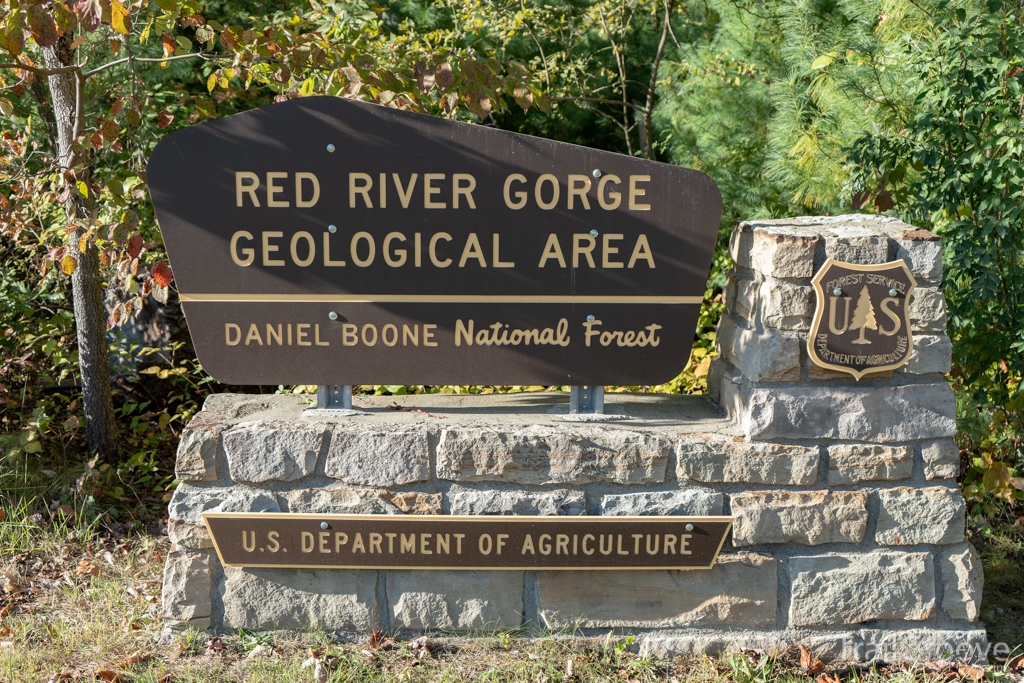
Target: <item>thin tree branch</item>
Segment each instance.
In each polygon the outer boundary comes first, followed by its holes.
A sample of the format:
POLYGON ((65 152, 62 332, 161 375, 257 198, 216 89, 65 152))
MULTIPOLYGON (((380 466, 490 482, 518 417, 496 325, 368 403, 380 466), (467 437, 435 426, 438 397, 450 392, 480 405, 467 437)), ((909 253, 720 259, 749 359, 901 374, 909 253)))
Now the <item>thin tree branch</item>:
POLYGON ((644 107, 631 103, 624 103, 619 100, 614 100, 605 98, 585 97, 560 97, 549 99, 554 102, 573 102, 582 101, 591 102, 616 106, 625 106, 634 110, 640 111, 644 111, 644 107))
POLYGON ((84 77, 88 78, 93 75, 118 65, 130 62, 155 63, 166 62, 194 58, 209 59, 219 57, 209 53, 200 52, 159 58, 143 58, 131 56, 110 62, 94 69, 84 73, 84 77))
POLYGON ((644 108, 644 121, 645 145, 648 159, 654 160, 652 121, 654 101, 658 72, 668 37, 671 15, 675 0, 666 0, 664 4, 665 10, 661 37, 651 69, 651 77, 647 91, 646 104, 644 108))

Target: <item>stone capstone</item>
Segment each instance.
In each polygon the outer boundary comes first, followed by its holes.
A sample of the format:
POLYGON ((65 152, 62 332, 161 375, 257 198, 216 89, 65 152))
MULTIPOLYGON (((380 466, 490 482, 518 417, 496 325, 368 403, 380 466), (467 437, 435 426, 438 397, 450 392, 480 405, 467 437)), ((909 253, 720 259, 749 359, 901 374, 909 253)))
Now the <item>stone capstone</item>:
POLYGON ((688 627, 711 626, 767 626, 775 624, 777 596, 777 566, 774 557, 761 554, 743 553, 734 555, 722 554, 713 569, 682 571, 542 571, 538 573, 538 593, 542 619, 549 628, 688 627))
POLYGON ((503 430, 476 428, 444 429, 437 446, 437 474, 439 478, 458 481, 501 481, 523 484, 582 484, 594 482, 609 482, 623 484, 659 483, 664 481, 670 443, 666 438, 651 434, 622 429, 586 428, 574 425, 572 429, 543 426, 503 430))
POLYGON ((714 438, 709 435, 695 435, 681 438, 676 445, 676 473, 678 479, 712 483, 738 483, 780 485, 810 485, 816 483, 820 456, 818 447, 811 447, 763 443, 750 443, 742 441, 714 438))
POLYGON ((223 576, 215 589, 223 609, 223 627, 230 629, 249 629, 262 630, 281 629, 371 632, 378 627, 380 616, 376 595, 377 572, 373 570, 309 570, 224 567, 223 576))
POLYGON ((601 498, 600 513, 607 516, 644 516, 651 515, 670 516, 675 515, 698 516, 721 515, 723 508, 723 493, 695 489, 685 490, 606 495, 601 498))
POLYGON ((924 472, 927 480, 956 478, 959 474, 960 468, 960 455, 959 450, 953 440, 948 438, 929 441, 921 444, 921 452, 924 465, 924 472))
POLYGON ((913 448, 905 446, 854 445, 843 444, 828 447, 829 462, 828 483, 832 485, 850 485, 868 481, 892 481, 910 478, 913 468, 913 448))
POLYGON ((980 556, 974 546, 968 543, 964 543, 941 550, 938 555, 939 570, 943 588, 941 607, 950 619, 976 621, 979 615, 984 580, 980 556))
POLYGON ((749 439, 762 440, 778 438, 835 439, 880 443, 897 442, 952 436, 956 430, 956 407, 953 392, 947 383, 943 382, 897 386, 754 388, 749 393, 741 425, 749 439))
POLYGON ((458 515, 586 515, 586 494, 582 491, 563 489, 541 492, 506 490, 475 490, 453 489, 448 493, 449 514, 458 515))
POLYGON ((430 476, 428 434, 426 430, 401 429, 397 427, 368 429, 353 426, 345 428, 337 427, 333 429, 325 467, 327 476, 352 484, 386 487, 428 480, 430 476))
POLYGON ((210 556, 208 551, 177 549, 168 553, 165 566, 162 593, 163 618, 166 625, 176 630, 186 627, 201 630, 209 628, 212 610, 211 595, 212 581, 210 569, 210 556))
POLYGON ((826 257, 849 263, 864 264, 868 265, 888 262, 889 244, 888 236, 868 226, 852 224, 850 225, 837 225, 828 229, 824 235, 825 251, 826 257))
POLYGON ((523 608, 523 573, 512 571, 416 571, 388 570, 386 578, 386 590, 389 604, 391 628, 397 630, 479 630, 513 629, 521 627, 523 608))
POLYGON ((764 275, 779 278, 811 278, 814 273, 814 258, 816 249, 821 238, 812 231, 801 227, 772 224, 766 221, 751 222, 739 225, 739 231, 751 230, 749 253, 746 259, 750 268, 764 275))
POLYGON ((789 558, 788 569, 791 591, 789 622, 791 626, 818 626, 849 625, 878 620, 899 620, 918 621, 933 618, 936 612, 935 575, 931 553, 871 552, 858 554, 837 554, 789 558))
POLYGON ((966 503, 959 489, 936 487, 917 489, 907 487, 879 490, 878 495, 880 504, 875 541, 881 545, 950 544, 963 542, 964 537, 966 503))
POLYGON ((296 481, 313 473, 324 442, 325 428, 321 425, 310 425, 285 422, 272 422, 255 421, 240 424, 225 432, 222 437, 232 479, 237 482, 252 483, 261 483, 273 481, 296 481))
POLYGON ((731 511, 734 518, 732 538, 735 547, 773 543, 798 543, 806 545, 817 545, 831 543, 858 543, 864 540, 868 517, 867 504, 868 494, 860 491, 840 492, 819 491, 803 492, 772 491, 734 494, 730 496, 731 511))
POLYGON ((942 245, 939 236, 926 230, 908 229, 894 240, 896 246, 894 258, 904 260, 910 268, 919 285, 926 284, 940 284, 943 272, 942 255, 942 245))

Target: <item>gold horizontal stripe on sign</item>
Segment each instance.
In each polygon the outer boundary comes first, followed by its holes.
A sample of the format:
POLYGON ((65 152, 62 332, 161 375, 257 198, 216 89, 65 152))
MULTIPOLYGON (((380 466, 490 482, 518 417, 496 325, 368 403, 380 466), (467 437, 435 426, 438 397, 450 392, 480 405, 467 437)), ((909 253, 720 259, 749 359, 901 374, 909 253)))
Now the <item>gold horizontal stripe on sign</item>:
POLYGON ((419 295, 397 294, 268 294, 203 293, 199 294, 178 294, 181 302, 283 302, 306 303, 326 302, 331 303, 493 303, 500 304, 513 303, 562 304, 702 304, 703 296, 613 296, 513 295, 419 295))

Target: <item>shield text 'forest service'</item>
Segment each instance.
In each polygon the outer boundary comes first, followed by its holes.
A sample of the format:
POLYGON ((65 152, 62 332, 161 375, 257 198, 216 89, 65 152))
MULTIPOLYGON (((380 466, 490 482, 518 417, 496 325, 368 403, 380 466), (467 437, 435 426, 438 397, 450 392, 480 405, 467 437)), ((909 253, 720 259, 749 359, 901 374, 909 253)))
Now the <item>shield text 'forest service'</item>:
POLYGON ((875 265, 859 265, 828 259, 812 280, 816 292, 817 306, 808 342, 808 352, 813 362, 822 367, 851 374, 858 380, 868 374, 896 369, 906 363, 910 356, 913 346, 909 317, 909 299, 917 283, 903 260, 875 265))
POLYGON ((148 183, 198 357, 211 376, 230 384, 656 384, 673 378, 688 360, 723 207, 718 189, 706 175, 690 169, 339 98, 309 96, 175 131, 160 142, 149 161, 148 183))

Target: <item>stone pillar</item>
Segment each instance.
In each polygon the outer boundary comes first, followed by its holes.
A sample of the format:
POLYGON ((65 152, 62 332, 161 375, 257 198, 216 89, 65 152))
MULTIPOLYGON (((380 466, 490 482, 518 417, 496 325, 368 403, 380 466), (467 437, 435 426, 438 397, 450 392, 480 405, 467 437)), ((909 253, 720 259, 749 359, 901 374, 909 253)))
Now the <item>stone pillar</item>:
POLYGON ((748 444, 819 452, 821 465, 815 474, 793 461, 788 477, 763 482, 772 485, 729 492, 729 510, 734 517, 732 546, 773 553, 779 564, 779 610, 776 629, 815 632, 814 639, 843 636, 859 648, 907 649, 939 657, 943 646, 952 652, 969 644, 982 649, 986 635, 977 623, 983 581, 977 551, 964 540, 965 502, 956 482, 960 456, 951 438, 956 431, 954 394, 942 376, 949 371, 951 353, 941 281, 941 244, 937 236, 890 218, 853 215, 740 222, 729 241, 733 263, 725 294, 727 312, 719 323, 716 340, 720 354, 709 373, 709 389, 748 444), (816 301, 810 279, 829 257, 863 265, 905 259, 919 285, 909 305, 915 348, 905 367, 855 381, 850 375, 820 368, 809 361, 806 344, 816 301))

